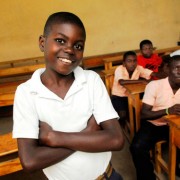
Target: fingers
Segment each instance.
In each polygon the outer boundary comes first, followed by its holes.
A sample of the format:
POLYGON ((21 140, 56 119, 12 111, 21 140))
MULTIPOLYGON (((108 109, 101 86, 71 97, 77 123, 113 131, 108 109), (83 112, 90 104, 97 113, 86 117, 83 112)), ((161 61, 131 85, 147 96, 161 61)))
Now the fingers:
POLYGON ((175 105, 169 108, 168 111, 169 109, 169 114, 171 114, 180 115, 180 104, 175 104, 175 105))

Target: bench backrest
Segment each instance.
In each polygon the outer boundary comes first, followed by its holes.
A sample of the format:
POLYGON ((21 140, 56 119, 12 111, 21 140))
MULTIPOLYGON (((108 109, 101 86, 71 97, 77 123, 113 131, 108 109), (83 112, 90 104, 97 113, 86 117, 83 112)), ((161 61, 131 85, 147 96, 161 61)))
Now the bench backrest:
MULTIPOLYGON (((122 64, 123 60, 123 55, 116 55, 118 56, 103 58, 103 59, 105 70, 111 69, 114 65, 115 66, 122 64)), ((165 55, 167 55, 179 49, 180 49, 180 46, 176 46, 174 47, 167 48, 161 49, 156 49, 155 48, 154 53, 159 55, 161 57, 165 55)), ((140 53, 140 51, 137 51, 136 54, 139 55, 140 53)))
POLYGON ((33 65, 18 67, 14 67, 2 69, 0 69, 0 76, 1 78, 6 77, 18 76, 31 74, 37 69, 45 67, 45 64, 35 64, 37 65, 33 65))
POLYGON ((104 80, 107 91, 110 96, 111 94, 112 88, 114 80, 114 73, 117 66, 114 66, 112 69, 108 70, 102 70, 102 73, 104 77, 104 80))

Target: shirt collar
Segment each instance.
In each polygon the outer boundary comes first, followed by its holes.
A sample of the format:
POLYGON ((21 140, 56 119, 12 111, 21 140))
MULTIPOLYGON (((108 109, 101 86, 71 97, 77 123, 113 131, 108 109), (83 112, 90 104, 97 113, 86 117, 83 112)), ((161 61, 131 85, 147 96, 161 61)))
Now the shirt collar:
MULTIPOLYGON (((50 92, 52 96, 52 92, 50 91, 42 84, 41 79, 41 75, 45 70, 45 68, 41 68, 41 69, 36 70, 33 74, 30 80, 31 89, 31 93, 34 93, 39 94, 43 96, 49 94, 50 92)), ((78 87, 78 89, 82 87, 83 83, 85 83, 87 81, 86 78, 84 71, 81 67, 79 67, 79 66, 75 68, 73 72, 74 72, 75 80, 73 84, 74 86, 78 87)))

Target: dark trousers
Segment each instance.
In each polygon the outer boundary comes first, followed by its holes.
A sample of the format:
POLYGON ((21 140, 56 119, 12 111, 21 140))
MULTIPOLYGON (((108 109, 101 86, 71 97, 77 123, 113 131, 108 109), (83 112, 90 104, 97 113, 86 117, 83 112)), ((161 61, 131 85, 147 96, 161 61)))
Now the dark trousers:
POLYGON ((150 150, 155 147, 155 143, 161 140, 167 140, 168 142, 169 136, 169 127, 167 126, 156 126, 147 121, 143 121, 140 129, 134 137, 132 143, 130 147, 130 149, 135 167, 136 168, 137 180, 156 180, 156 178, 154 172, 154 168, 150 158, 150 150))
POLYGON ((122 176, 114 170, 114 167, 111 175, 109 178, 107 176, 106 180, 123 180, 122 176))
POLYGON ((122 127, 124 127, 126 124, 126 122, 128 118, 128 98, 126 97, 121 97, 113 95, 111 97, 111 101, 114 108, 120 117, 120 120, 119 121, 122 127))
POLYGON ((112 95, 111 97, 111 101, 113 106, 116 111, 116 112, 123 111, 128 111, 128 98, 127 97, 123 97, 112 95))

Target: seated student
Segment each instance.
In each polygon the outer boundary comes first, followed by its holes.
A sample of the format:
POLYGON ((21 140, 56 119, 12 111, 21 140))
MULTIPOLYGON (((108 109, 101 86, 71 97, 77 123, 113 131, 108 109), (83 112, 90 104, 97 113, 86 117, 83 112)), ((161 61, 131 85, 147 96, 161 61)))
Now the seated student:
POLYGON ((137 65, 137 58, 136 53, 132 51, 127 51, 123 56, 123 65, 118 66, 115 71, 114 81, 113 84, 112 89, 112 93, 111 100, 113 105, 115 109, 118 113, 120 117, 120 121, 121 125, 125 125, 126 120, 128 117, 127 118, 128 106, 128 100, 127 98, 128 94, 126 90, 122 85, 126 84, 135 83, 143 83, 148 82, 146 81, 156 74, 151 71, 151 70, 143 68, 142 66, 137 65))
MULTIPOLYGON (((180 115, 180 55, 176 55, 171 58, 169 62, 169 74, 167 78, 162 79, 150 82, 146 87, 144 95, 141 115, 141 126, 139 130, 135 135, 131 144, 130 149, 133 159, 136 170, 137 180, 155 180, 156 178, 154 171, 153 165, 151 161, 149 151, 154 147, 155 143, 161 140, 167 140, 168 142, 169 136, 169 127, 166 121, 165 123, 161 117, 170 114, 180 115)), ((177 159, 177 166, 180 162, 180 152, 178 152, 177 159)), ((176 173, 180 175, 180 169, 177 168, 176 173)))
POLYGON ((110 162, 111 158, 111 150, 119 150, 123 148, 124 138, 118 122, 118 115, 114 109, 111 102, 103 82, 97 73, 83 69, 78 65, 82 62, 86 36, 84 25, 76 15, 68 12, 58 12, 49 16, 44 28, 44 33, 39 38, 39 45, 40 49, 44 54, 46 68, 40 69, 34 72, 31 79, 20 85, 17 89, 14 102, 13 129, 13 137, 17 138, 19 155, 23 168, 27 171, 43 170, 48 179, 65 180, 91 180, 98 179, 121 180, 123 179, 113 168, 110 162))
POLYGON ((153 45, 151 41, 149 40, 144 40, 140 42, 140 48, 141 54, 137 56, 138 64, 139 65, 144 66, 142 67, 147 68, 153 71, 154 72, 158 72, 158 68, 161 64, 162 62, 162 58, 158 56, 159 55, 153 53, 153 45))

